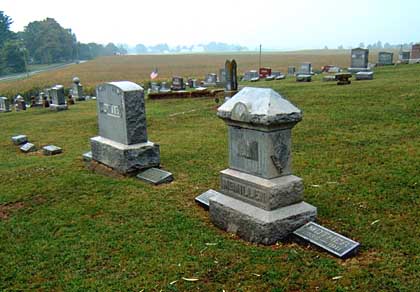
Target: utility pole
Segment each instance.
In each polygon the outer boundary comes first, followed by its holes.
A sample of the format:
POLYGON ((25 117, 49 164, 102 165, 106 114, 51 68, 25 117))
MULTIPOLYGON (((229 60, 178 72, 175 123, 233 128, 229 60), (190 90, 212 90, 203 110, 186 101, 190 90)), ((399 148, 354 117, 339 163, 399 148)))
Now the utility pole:
POLYGON ((259 68, 261 68, 261 58, 262 46, 260 43, 259 57, 259 68))

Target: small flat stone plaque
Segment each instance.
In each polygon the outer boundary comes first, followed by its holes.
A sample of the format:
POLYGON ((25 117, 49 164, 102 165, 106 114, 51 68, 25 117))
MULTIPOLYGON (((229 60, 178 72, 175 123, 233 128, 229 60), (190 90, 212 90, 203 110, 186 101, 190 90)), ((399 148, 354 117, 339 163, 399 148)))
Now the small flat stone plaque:
POLYGON ((54 145, 47 145, 49 146, 44 146, 43 149, 43 154, 46 155, 54 155, 62 153, 62 148, 58 147, 54 145))
POLYGON ((137 175, 137 178, 152 184, 157 185, 164 183, 168 183, 172 181, 173 181, 173 177, 172 173, 156 168, 150 168, 146 170, 141 172, 137 175))
POLYGON ((25 153, 36 151, 36 148, 34 144, 30 143, 26 143, 20 147, 20 150, 25 153))
POLYGON ((317 224, 313 222, 309 222, 293 232, 294 235, 328 251, 329 252, 341 258, 345 258, 350 255, 355 253, 360 245, 360 243, 356 242, 324 227, 317 224))
POLYGON ((92 159, 92 152, 90 151, 83 154, 83 160, 87 162, 90 162, 92 159))
POLYGON ((29 140, 27 140, 27 136, 25 135, 16 135, 18 136, 13 136, 12 138, 12 142, 16 145, 20 145, 25 143, 29 140))
POLYGON ((218 192, 211 189, 207 191, 200 195, 195 198, 195 201, 206 209, 208 210, 209 208, 209 199, 214 196, 220 193, 218 193, 218 192))

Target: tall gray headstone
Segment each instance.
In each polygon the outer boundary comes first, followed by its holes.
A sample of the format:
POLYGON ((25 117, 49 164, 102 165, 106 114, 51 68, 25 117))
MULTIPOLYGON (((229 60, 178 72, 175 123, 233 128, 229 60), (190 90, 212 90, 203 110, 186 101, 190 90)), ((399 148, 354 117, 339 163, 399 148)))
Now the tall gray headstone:
POLYGON ((66 105, 66 101, 64 93, 64 87, 61 85, 57 85, 53 87, 52 87, 49 92, 51 99, 50 109, 55 111, 66 110, 68 109, 68 106, 66 105))
POLYGON ((218 115, 228 125, 229 168, 222 171, 220 176, 221 190, 212 195, 209 200, 210 217, 213 223, 220 228, 237 234, 248 241, 265 244, 273 244, 277 241, 286 238, 293 231, 309 221, 316 220, 316 208, 303 201, 303 184, 302 179, 292 174, 291 145, 291 130, 302 118, 302 112, 287 100, 271 89, 246 87, 218 108, 218 115))
POLYGON ((132 82, 126 81, 119 82, 110 82, 99 85, 96 90, 97 98, 97 109, 99 129, 99 136, 91 138, 92 156, 93 160, 104 164, 121 173, 125 174, 139 170, 157 166, 160 164, 160 156, 159 145, 149 141, 148 142, 147 131, 144 92, 142 87, 132 82))
POLYGON ((8 98, 6 97, 0 97, 0 113, 3 112, 9 112, 11 111, 10 106, 10 102, 8 98))
POLYGON ((351 50, 351 67, 347 69, 349 72, 353 72, 368 71, 368 64, 369 50, 367 49, 360 48, 356 48, 351 50))
POLYGON ((72 92, 72 97, 77 101, 84 101, 85 99, 84 93, 83 90, 83 86, 80 82, 80 80, 78 77, 74 77, 73 79, 72 92))

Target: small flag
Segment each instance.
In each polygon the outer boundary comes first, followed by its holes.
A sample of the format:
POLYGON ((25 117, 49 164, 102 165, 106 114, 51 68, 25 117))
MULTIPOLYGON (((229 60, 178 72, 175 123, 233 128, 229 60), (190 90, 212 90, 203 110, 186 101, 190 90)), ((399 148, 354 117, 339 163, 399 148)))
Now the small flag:
POLYGON ((150 77, 152 80, 158 77, 158 71, 156 67, 152 72, 151 71, 150 77))

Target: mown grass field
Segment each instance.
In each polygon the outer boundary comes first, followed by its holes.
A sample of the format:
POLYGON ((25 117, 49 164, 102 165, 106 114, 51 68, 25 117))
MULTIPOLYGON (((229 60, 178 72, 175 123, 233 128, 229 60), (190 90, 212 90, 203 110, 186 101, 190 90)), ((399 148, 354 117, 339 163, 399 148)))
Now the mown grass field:
MULTIPOLYGON (((41 73, 26 79, 19 80, 12 82, 0 82, 0 96, 14 97, 18 94, 23 94, 33 88, 43 89, 58 84, 62 84, 66 87, 70 87, 73 77, 78 75, 87 92, 94 95, 94 89, 97 84, 111 80, 130 80, 142 84, 148 83, 151 71, 157 68, 159 73, 159 80, 170 80, 173 76, 194 77, 202 80, 207 73, 219 73, 219 69, 223 67, 227 58, 235 58, 238 63, 238 75, 243 74, 246 70, 257 69, 259 64, 259 56, 255 53, 237 53, 227 54, 218 54, 154 55, 119 56, 104 57, 76 65, 70 66, 62 70, 41 73)), ((344 67, 348 67, 350 63, 350 50, 310 50, 309 51, 266 53, 262 54, 262 66, 268 66, 286 73, 288 65, 295 65, 297 70, 302 62, 312 62, 314 70, 330 64, 344 67)), ((370 54, 370 61, 375 63, 377 59, 377 52, 373 50, 370 54)))
MULTIPOLYGON (((374 81, 355 81, 349 86, 337 86, 333 83, 321 82, 318 75, 313 83, 297 83, 293 80, 252 83, 252 86, 270 86, 288 98, 304 111, 304 119, 293 130, 293 156, 294 174, 303 178, 305 183, 305 200, 318 207, 318 219, 321 224, 360 242, 362 246, 358 256, 343 261, 316 249, 291 243, 280 243, 274 246, 252 245, 216 228, 209 221, 207 212, 195 204, 194 197, 210 188, 219 189, 219 171, 227 167, 227 128, 216 116, 214 100, 204 99, 147 101, 149 139, 161 145, 162 167, 174 173, 175 181, 168 185, 152 186, 132 178, 111 178, 85 170, 81 156, 89 147, 89 138, 97 135, 95 101, 81 102, 64 112, 57 113, 42 109, 30 109, 25 112, 0 114, 0 291, 271 291, 418 291, 420 284, 420 181, 420 65, 377 68, 374 81), (10 141, 11 135, 25 133, 38 147, 50 143, 63 147, 64 154, 47 158, 37 153, 24 155, 10 141), (184 281, 182 277, 199 279, 195 282, 184 281)), ((102 67, 90 75, 84 70, 79 74, 85 84, 105 79, 107 75, 99 76, 95 73, 106 69, 107 59, 102 59, 102 67)), ((114 80, 131 76, 133 81, 143 78, 139 72, 138 79, 130 68, 129 72, 111 72, 114 80)), ((72 75, 65 69, 57 75, 69 80, 72 75)))

